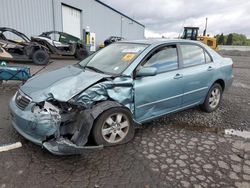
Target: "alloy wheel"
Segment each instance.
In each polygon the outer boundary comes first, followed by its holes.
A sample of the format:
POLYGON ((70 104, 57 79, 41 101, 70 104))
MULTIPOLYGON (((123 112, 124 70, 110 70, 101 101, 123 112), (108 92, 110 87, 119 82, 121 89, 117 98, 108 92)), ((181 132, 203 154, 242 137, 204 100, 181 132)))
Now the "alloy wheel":
POLYGON ((124 139, 128 133, 130 124, 128 117, 124 114, 120 113, 116 113, 109 116, 104 122, 102 126, 102 135, 105 140, 106 141, 112 144, 117 143, 124 139))
POLYGON ((213 109, 217 107, 220 101, 221 97, 221 93, 219 88, 214 88, 211 93, 210 97, 209 98, 209 106, 213 109))

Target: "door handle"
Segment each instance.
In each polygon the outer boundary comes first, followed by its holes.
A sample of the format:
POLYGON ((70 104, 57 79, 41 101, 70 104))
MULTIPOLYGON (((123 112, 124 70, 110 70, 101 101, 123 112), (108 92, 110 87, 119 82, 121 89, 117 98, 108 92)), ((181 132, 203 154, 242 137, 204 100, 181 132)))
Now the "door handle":
POLYGON ((174 79, 179 79, 183 77, 183 75, 178 73, 174 76, 174 79))
POLYGON ((214 69, 212 66, 209 66, 207 70, 210 71, 214 69))

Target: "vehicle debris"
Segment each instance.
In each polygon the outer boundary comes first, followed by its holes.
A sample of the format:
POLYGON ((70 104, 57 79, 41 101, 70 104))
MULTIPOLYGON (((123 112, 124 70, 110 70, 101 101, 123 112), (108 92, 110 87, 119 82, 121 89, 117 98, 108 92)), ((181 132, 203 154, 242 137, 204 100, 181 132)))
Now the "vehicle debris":
POLYGON ((5 144, 0 146, 0 152, 8 151, 11 150, 16 149, 22 147, 22 146, 21 142, 15 142, 17 143, 9 144, 5 144))

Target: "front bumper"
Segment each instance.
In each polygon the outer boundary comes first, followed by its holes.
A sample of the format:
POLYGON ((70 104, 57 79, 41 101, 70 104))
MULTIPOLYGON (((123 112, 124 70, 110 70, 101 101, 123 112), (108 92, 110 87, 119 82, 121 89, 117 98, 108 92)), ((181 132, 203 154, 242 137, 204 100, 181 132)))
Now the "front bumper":
POLYGON ((47 150, 53 154, 58 155, 72 155, 81 154, 87 151, 89 151, 95 149, 102 149, 103 147, 103 145, 95 146, 78 146, 74 144, 68 140, 63 138, 58 138, 60 139, 53 139, 47 142, 45 142, 43 143, 43 147, 47 149, 47 150))
POLYGON ((13 126, 16 130, 20 134, 27 139, 36 144, 41 145, 42 145, 42 142, 46 140, 49 136, 51 136, 55 134, 57 130, 57 125, 53 122, 51 121, 49 116, 47 117, 44 115, 35 115, 35 114, 31 112, 31 109, 34 104, 35 103, 31 103, 23 110, 22 110, 18 107, 17 106, 15 100, 15 95, 11 100, 9 104, 9 106, 11 117, 11 121, 13 126))
POLYGON ((42 140, 36 138, 30 135, 25 132, 17 125, 15 121, 11 120, 12 125, 18 133, 28 140, 38 145, 42 145, 42 140))
POLYGON ((34 104, 30 103, 24 110, 19 109, 15 102, 15 96, 10 100, 9 106, 11 117, 11 121, 12 125, 18 133, 28 140, 34 143, 43 147, 53 154, 58 155, 67 155, 82 154, 87 150, 100 149, 104 146, 79 146, 66 139, 62 137, 54 138, 48 140, 49 137, 53 137, 53 135, 56 135, 60 125, 58 123, 54 122, 51 116, 41 115, 38 116, 31 112, 31 109, 34 104))

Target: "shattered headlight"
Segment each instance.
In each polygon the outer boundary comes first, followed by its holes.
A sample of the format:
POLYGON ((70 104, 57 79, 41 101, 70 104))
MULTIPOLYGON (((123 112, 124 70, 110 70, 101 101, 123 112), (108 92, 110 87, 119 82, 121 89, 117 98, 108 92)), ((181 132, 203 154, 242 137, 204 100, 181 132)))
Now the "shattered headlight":
POLYGON ((49 114, 58 118, 58 120, 61 116, 60 115, 60 109, 54 105, 49 102, 46 101, 38 104, 36 104, 33 106, 31 111, 34 113, 41 114, 49 114))

